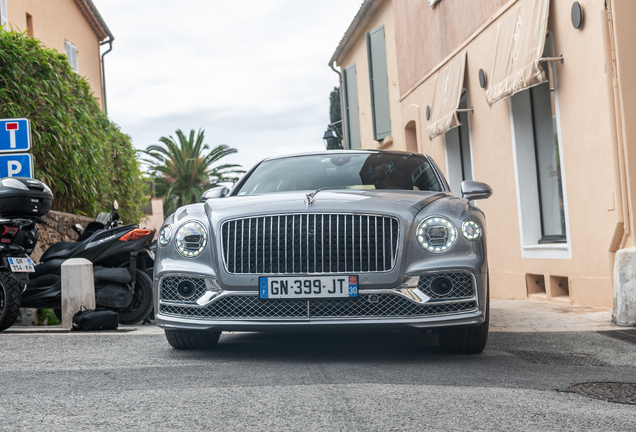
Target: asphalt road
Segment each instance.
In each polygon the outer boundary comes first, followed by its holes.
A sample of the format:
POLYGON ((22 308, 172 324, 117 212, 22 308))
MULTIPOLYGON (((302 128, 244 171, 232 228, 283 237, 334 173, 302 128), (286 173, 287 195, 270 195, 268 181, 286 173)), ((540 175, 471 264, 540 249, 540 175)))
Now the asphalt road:
POLYGON ((492 333, 486 351, 479 355, 451 355, 440 352, 432 335, 374 334, 223 334, 217 350, 198 352, 176 351, 159 335, 110 334, 90 335, 72 334, 30 335, 0 334, 0 430, 222 430, 226 431, 317 430, 341 431, 440 430, 636 431, 636 405, 623 405, 555 391, 576 383, 602 381, 636 382, 636 345, 591 332, 565 333, 492 333), (527 351, 543 359, 545 364, 530 363, 527 351))

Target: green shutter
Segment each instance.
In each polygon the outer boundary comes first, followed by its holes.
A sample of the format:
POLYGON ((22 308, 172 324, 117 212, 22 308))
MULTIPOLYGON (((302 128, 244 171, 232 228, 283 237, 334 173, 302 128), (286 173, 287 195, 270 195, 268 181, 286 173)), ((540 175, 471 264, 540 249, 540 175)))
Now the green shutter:
POLYGON ((389 100, 388 75, 386 56, 386 48, 384 27, 382 26, 366 34, 369 66, 371 93, 372 112, 374 131, 374 139, 379 141, 391 134, 391 128, 389 100))
POLYGON ((345 112, 347 124, 348 143, 350 149, 361 149, 361 143, 358 98, 356 68, 355 64, 345 69, 344 74, 345 108, 345 112))

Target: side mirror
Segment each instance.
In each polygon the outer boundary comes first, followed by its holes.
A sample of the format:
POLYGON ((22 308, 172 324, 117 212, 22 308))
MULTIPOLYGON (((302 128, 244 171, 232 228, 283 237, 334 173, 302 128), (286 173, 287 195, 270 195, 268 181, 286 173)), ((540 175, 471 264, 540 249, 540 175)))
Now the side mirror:
POLYGON ((112 210, 114 211, 118 210, 119 206, 117 200, 114 200, 112 206, 112 210))
POLYGON ((492 195, 493 191, 487 184, 481 182, 475 181, 462 181, 461 186, 462 198, 473 200, 484 199, 488 198, 492 195))
POLYGON ((79 224, 76 224, 71 227, 76 233, 80 235, 83 233, 84 229, 82 225, 78 223, 79 224))
POLYGON ((210 199, 217 198, 221 198, 227 196, 228 192, 229 192, 228 188, 227 188, 223 186, 217 186, 219 187, 212 188, 205 191, 201 196, 201 202, 205 202, 210 199))

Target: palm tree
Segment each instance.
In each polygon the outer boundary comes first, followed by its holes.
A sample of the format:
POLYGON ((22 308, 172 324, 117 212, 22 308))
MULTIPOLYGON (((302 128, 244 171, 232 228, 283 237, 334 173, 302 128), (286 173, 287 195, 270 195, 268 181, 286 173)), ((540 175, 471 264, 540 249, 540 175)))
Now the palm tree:
POLYGON ((154 178, 157 195, 164 197, 164 214, 168 215, 182 205, 198 202, 201 193, 224 182, 234 184, 238 179, 238 175, 244 173, 237 164, 226 164, 216 165, 222 158, 231 154, 237 153, 237 149, 224 145, 219 145, 207 152, 210 148, 204 141, 204 130, 200 129, 196 135, 194 130, 190 131, 189 137, 186 136, 179 128, 176 132, 177 141, 171 136, 158 138, 161 144, 148 146, 143 152, 151 158, 143 161, 149 164, 148 172, 154 178))

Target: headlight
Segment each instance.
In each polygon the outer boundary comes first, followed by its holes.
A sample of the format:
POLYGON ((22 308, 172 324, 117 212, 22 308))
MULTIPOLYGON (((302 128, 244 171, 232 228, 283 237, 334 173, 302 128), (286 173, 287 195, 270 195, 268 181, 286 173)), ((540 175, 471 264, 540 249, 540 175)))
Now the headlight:
POLYGON ((417 232, 417 240, 422 247, 429 252, 434 253, 443 253, 452 248, 455 243, 457 236, 457 230, 453 223, 445 217, 437 216, 427 218, 420 223, 417 232))
POLYGON ((473 242, 477 241, 481 238, 482 234, 482 230, 479 224, 472 220, 465 220, 462 224, 462 233, 466 239, 473 242))
POLYGON ((175 237, 175 245, 179 253, 186 257, 195 257, 201 254, 207 243, 207 234, 205 228, 198 222, 192 221, 183 224, 177 231, 175 237))
POLYGON ((172 229, 170 225, 165 225, 160 231, 158 237, 158 244, 161 246, 166 246, 169 242, 172 236, 172 229))

